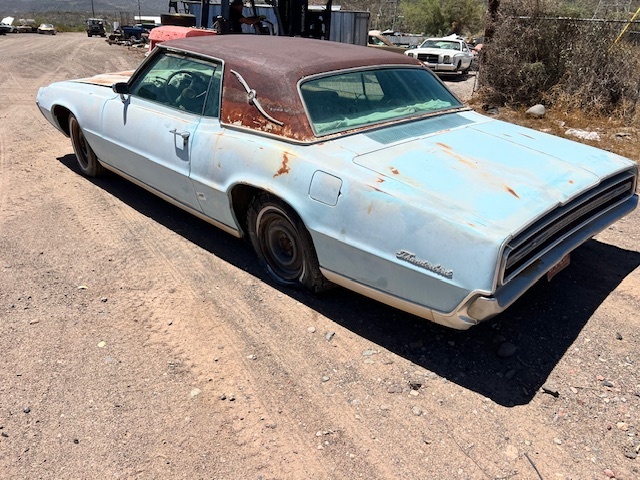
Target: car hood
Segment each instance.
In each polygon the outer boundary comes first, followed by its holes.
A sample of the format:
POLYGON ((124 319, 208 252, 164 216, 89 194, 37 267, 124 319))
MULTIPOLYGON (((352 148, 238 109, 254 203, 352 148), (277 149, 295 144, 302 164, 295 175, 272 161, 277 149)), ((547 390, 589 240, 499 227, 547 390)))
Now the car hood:
POLYGON ((356 164, 376 172, 379 177, 376 189, 422 208, 435 210, 445 216, 478 226, 485 225, 496 231, 515 233, 540 216, 598 183, 602 179, 633 166, 631 161, 617 155, 582 144, 507 123, 488 119, 481 115, 469 112, 453 114, 461 126, 399 141, 393 135, 385 136, 381 130, 367 136, 377 143, 389 142, 389 146, 373 150, 373 142, 360 142, 371 149, 367 152, 363 151, 352 159, 356 164))
POLYGON ((93 84, 98 85, 111 87, 115 83, 123 82, 127 82, 131 76, 135 72, 132 70, 130 71, 126 71, 110 73, 101 74, 90 77, 74 80, 77 82, 93 84))

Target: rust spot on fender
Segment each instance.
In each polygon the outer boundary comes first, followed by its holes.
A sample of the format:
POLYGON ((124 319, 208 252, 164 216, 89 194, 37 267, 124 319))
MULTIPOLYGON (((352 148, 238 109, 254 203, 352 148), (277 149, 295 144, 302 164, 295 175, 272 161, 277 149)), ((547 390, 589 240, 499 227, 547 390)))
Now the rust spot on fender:
POLYGON ((506 190, 511 194, 517 198, 520 199, 519 195, 512 189, 510 187, 506 186, 505 185, 506 190))
POLYGON ((400 174, 399 173, 399 171, 394 167, 390 167, 391 172, 396 175, 400 174))
POLYGON ((377 183, 382 183, 386 180, 383 178, 378 178, 377 181, 377 183))
POLYGON ((283 153, 283 159, 282 164, 280 168, 274 176, 273 175, 274 178, 280 175, 287 174, 290 172, 290 168, 288 165, 289 159, 287 155, 287 153, 283 153))
POLYGON ((572 184, 576 183, 572 180, 569 180, 570 185, 571 184, 572 184))

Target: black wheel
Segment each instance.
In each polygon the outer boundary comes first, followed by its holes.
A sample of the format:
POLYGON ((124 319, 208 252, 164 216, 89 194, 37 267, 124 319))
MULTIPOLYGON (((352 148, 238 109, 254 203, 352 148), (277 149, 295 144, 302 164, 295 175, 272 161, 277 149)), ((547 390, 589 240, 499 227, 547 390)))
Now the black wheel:
POLYGON ((69 130, 71 140, 78 164, 82 173, 86 176, 91 177, 99 176, 104 173, 104 167, 100 164, 96 155, 88 143, 82 130, 75 116, 70 114, 69 121, 69 130))
POLYGON ((276 283, 286 286, 296 286, 301 285, 314 292, 320 292, 328 289, 331 285, 323 276, 320 271, 316 253, 309 233, 297 214, 287 205, 277 198, 269 194, 260 194, 253 199, 247 214, 248 230, 250 240, 261 264, 276 283))

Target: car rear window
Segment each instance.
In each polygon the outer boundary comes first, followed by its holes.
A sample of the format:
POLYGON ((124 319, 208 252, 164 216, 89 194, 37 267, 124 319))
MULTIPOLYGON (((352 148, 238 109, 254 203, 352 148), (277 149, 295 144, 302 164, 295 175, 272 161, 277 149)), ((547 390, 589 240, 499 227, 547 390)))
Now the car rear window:
POLYGON ((422 68, 407 68, 398 67, 345 72, 311 79, 301 84, 300 89, 311 123, 316 135, 321 136, 351 129, 414 116, 433 113, 463 106, 433 74, 422 68))

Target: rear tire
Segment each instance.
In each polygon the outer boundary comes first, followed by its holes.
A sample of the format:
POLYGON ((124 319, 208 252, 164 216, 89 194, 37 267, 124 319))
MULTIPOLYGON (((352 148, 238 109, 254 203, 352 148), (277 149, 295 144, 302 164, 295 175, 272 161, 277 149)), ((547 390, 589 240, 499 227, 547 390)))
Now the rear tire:
POLYGON ((73 114, 70 114, 69 121, 69 131, 72 144, 76 157, 77 162, 82 174, 88 177, 96 177, 102 175, 105 171, 104 167, 100 164, 96 155, 88 143, 84 134, 76 118, 73 114))
POLYGON ((310 234, 297 214, 287 205, 279 199, 269 194, 260 194, 254 198, 248 210, 247 219, 249 238, 261 265, 277 284, 285 286, 303 286, 309 290, 316 293, 327 290, 332 285, 320 272, 319 264, 310 234))

